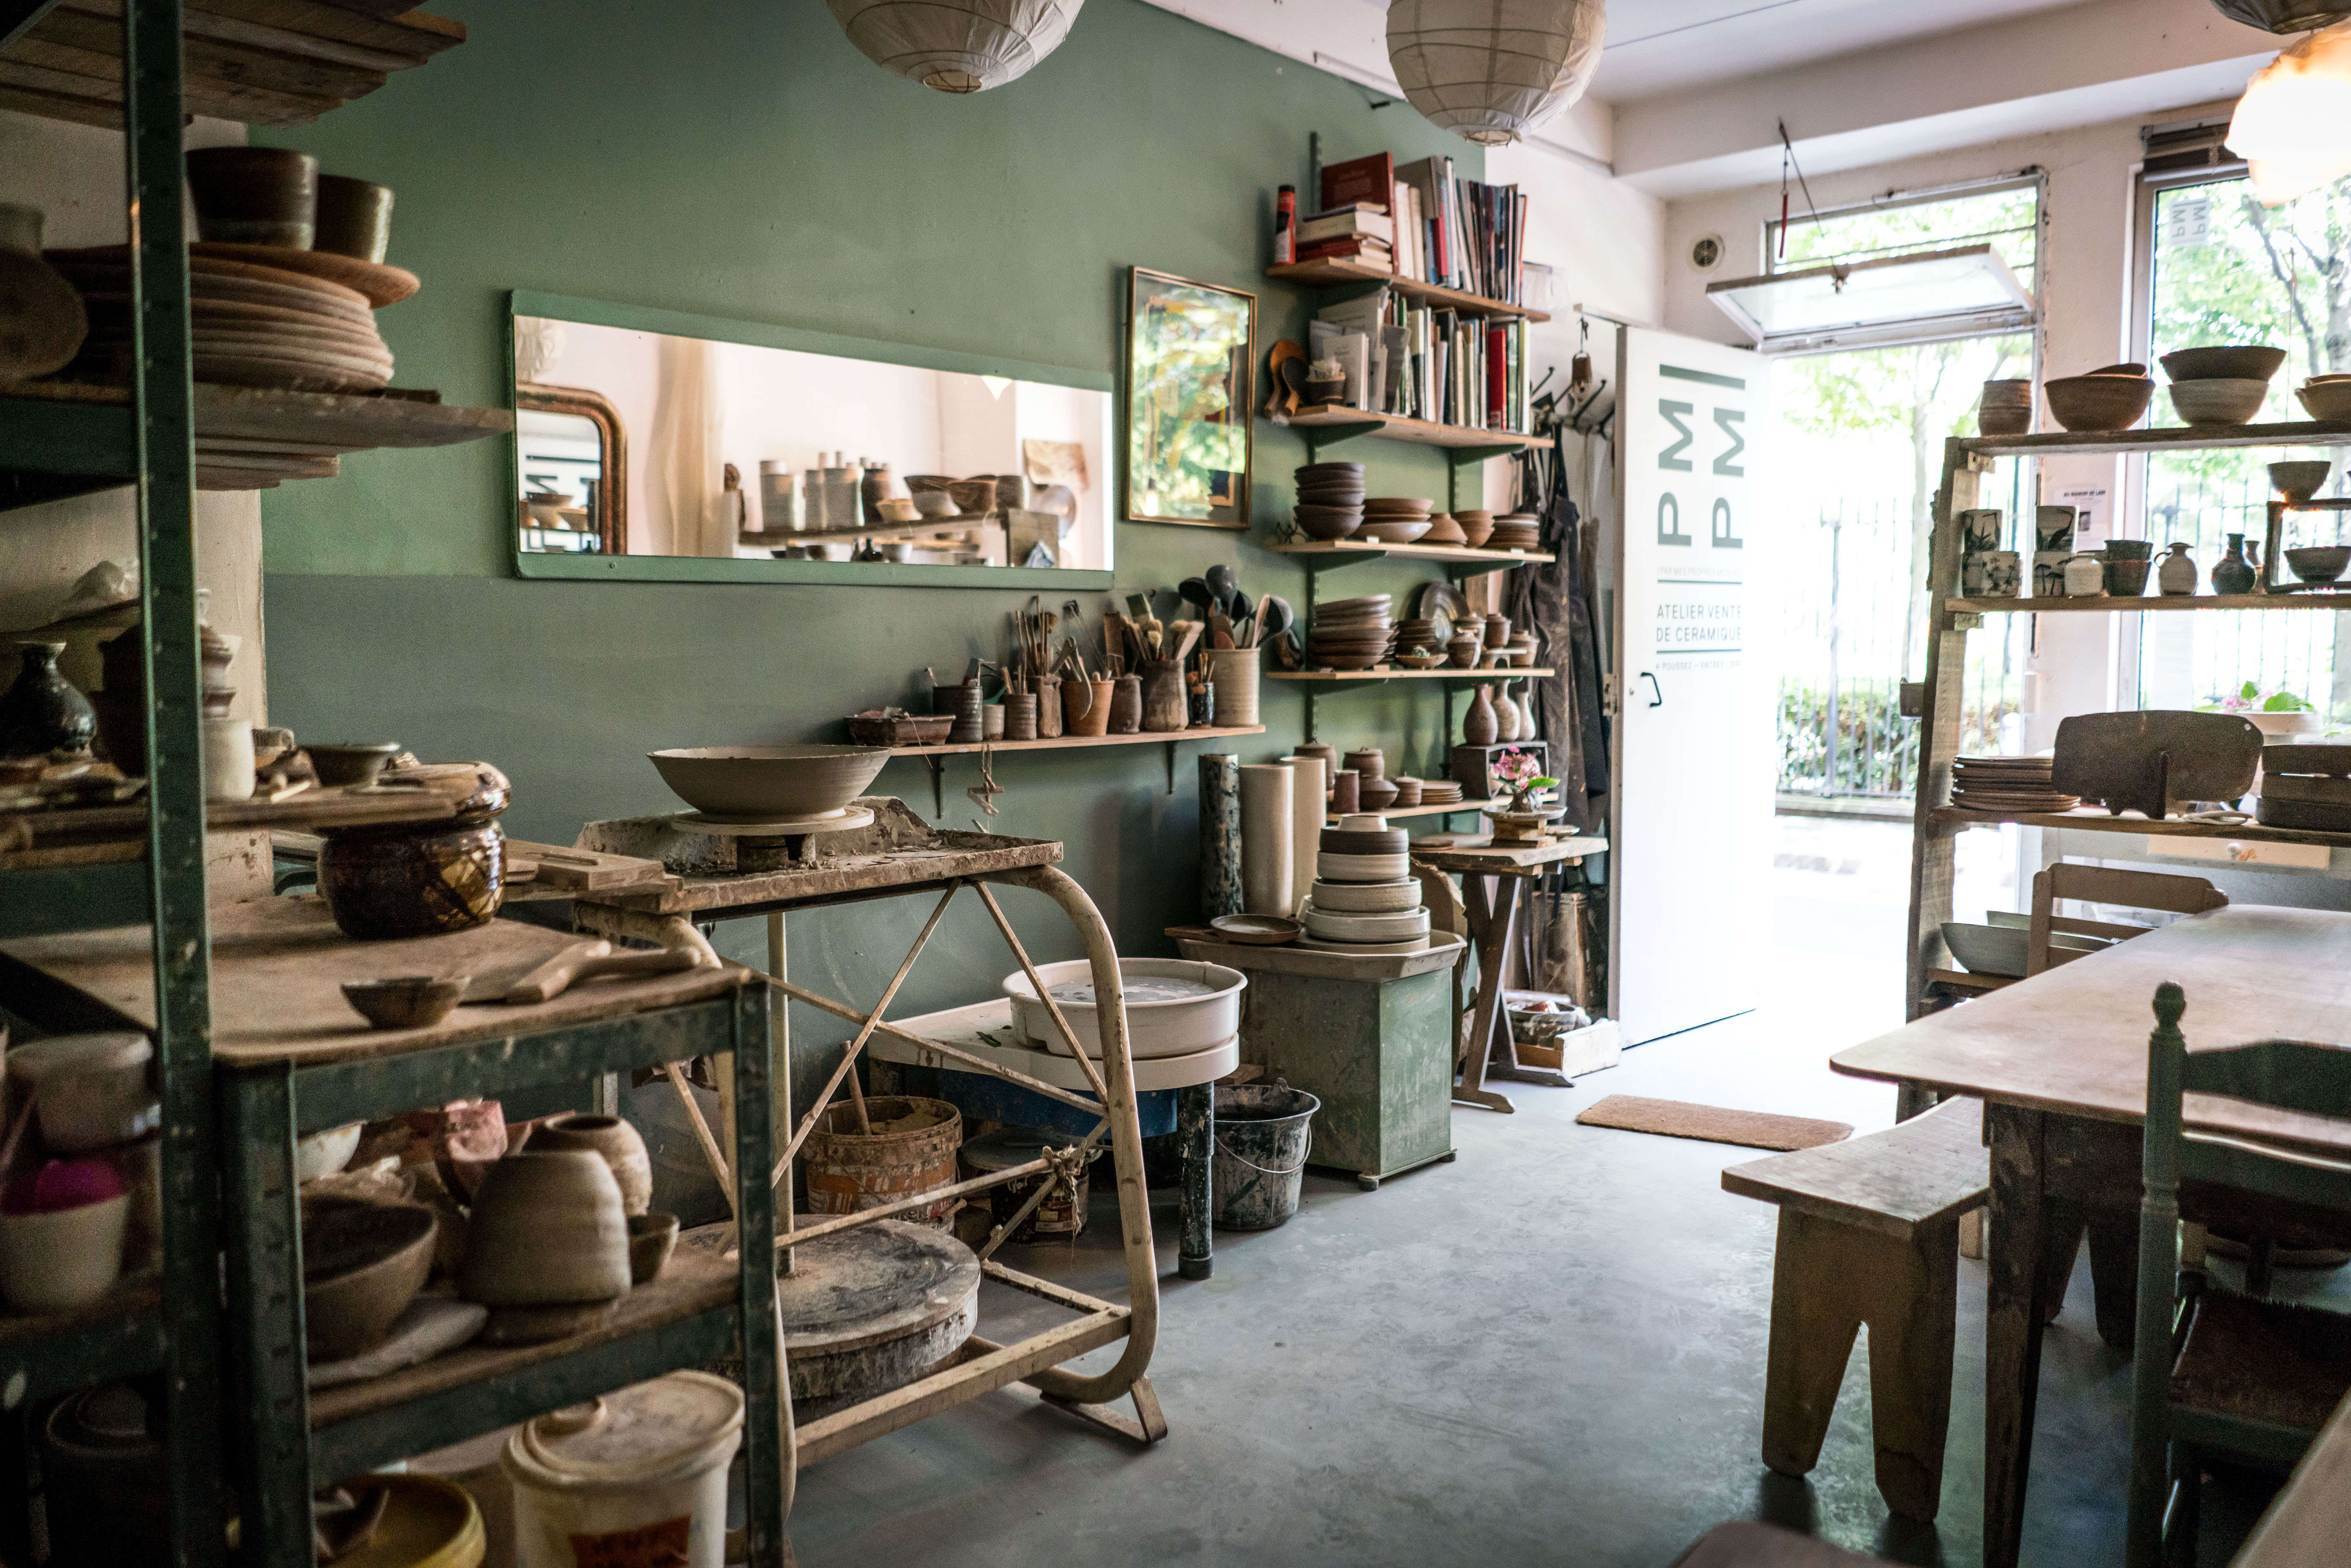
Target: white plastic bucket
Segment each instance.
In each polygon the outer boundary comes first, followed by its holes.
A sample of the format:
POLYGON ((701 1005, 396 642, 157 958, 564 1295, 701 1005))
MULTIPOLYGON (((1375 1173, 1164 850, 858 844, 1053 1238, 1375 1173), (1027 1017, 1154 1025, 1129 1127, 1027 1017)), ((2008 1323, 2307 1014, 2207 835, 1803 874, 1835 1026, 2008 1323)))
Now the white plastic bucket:
POLYGON ((723 1568, 727 1467, 740 1441, 745 1397, 734 1385, 706 1373, 676 1372, 530 1421, 516 1433, 507 1447, 503 1466, 514 1487, 515 1534, 518 1568, 576 1568, 580 1563, 682 1563, 685 1568, 723 1568))

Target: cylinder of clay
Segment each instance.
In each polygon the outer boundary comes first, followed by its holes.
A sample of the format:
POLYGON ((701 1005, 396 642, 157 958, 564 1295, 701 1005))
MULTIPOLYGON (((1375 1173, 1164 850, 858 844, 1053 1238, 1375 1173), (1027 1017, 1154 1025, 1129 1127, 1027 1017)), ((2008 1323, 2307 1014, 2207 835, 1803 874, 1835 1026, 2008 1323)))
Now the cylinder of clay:
POLYGON ((1322 759, 1317 756, 1295 755, 1282 760, 1293 772, 1292 861, 1293 909, 1306 901, 1316 875, 1320 840, 1327 802, 1322 759))
POLYGON ((1293 821, 1293 775, 1290 767, 1275 763, 1244 766, 1240 770, 1240 790, 1244 913, 1287 917, 1292 911, 1293 821))
POLYGON ((1231 754, 1208 754, 1199 757, 1201 917, 1204 921, 1243 912, 1238 757, 1231 754))

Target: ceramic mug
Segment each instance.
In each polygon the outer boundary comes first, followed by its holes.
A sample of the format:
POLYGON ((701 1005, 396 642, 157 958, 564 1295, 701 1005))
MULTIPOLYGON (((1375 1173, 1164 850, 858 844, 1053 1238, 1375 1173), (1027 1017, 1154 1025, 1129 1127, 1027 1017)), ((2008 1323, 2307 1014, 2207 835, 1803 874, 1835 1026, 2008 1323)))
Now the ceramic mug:
POLYGON ((1969 556, 1963 563, 1963 590, 1966 596, 1972 598, 2002 598, 2018 596, 2021 580, 2021 552, 2006 550, 1991 550, 1969 556))
POLYGON ((1999 508, 1968 508, 1957 513, 1963 557, 1972 557, 2001 549, 2002 542, 2004 515, 1999 508))
POLYGON ((2064 575, 2067 597, 2097 597, 2105 595, 2105 560, 2097 553, 2083 553, 2070 556, 2064 564, 2064 575))
POLYGON ((2032 559, 2032 596, 2035 598, 2061 598, 2065 596, 2064 566, 2072 552, 2068 550, 2036 551, 2032 559))
POLYGON ((2036 508, 2036 551, 2072 553, 2074 548, 2078 515, 2075 507, 2062 506, 2042 506, 2036 508))

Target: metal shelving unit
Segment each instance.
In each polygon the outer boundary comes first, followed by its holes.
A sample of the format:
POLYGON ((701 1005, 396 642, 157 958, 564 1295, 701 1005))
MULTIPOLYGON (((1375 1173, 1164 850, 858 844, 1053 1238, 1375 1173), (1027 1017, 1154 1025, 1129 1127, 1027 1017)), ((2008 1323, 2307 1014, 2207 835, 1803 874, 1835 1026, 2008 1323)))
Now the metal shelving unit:
POLYGON ((2097 809, 2062 813, 1994 813, 1951 806, 1952 765, 1961 732, 1960 698, 1968 633, 1980 629, 1985 614, 2351 609, 2351 596, 2296 591, 2271 594, 2103 597, 2074 599, 1972 599, 1938 591, 1959 580, 1959 553, 1953 517, 1977 505, 1980 477, 1998 457, 2069 454, 2105 455, 2279 446, 2351 446, 2351 423, 2299 423, 2269 425, 2163 427, 2111 433, 2067 433, 1949 439, 1933 517, 1928 580, 1938 586, 1930 612, 1910 894, 1906 998, 1907 1017, 1920 1017, 1942 975, 1957 972, 1939 931, 1951 915, 1956 835, 1970 827, 2011 824, 2162 837, 2351 847, 2351 834, 2117 817, 2097 809))

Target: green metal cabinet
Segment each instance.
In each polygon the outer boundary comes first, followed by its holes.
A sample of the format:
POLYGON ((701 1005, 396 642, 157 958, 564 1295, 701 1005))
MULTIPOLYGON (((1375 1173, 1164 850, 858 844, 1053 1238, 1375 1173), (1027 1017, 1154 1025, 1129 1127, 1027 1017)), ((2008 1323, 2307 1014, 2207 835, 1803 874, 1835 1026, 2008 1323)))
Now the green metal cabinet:
POLYGON ((1185 957, 1228 965, 1247 974, 1249 984, 1242 998, 1240 1059, 1320 1098, 1322 1107, 1313 1119, 1310 1165, 1351 1173, 1366 1191, 1401 1172, 1455 1156, 1450 1136, 1452 972, 1462 950, 1458 943, 1424 954, 1358 957, 1290 947, 1256 947, 1185 938, 1179 944, 1185 957))

